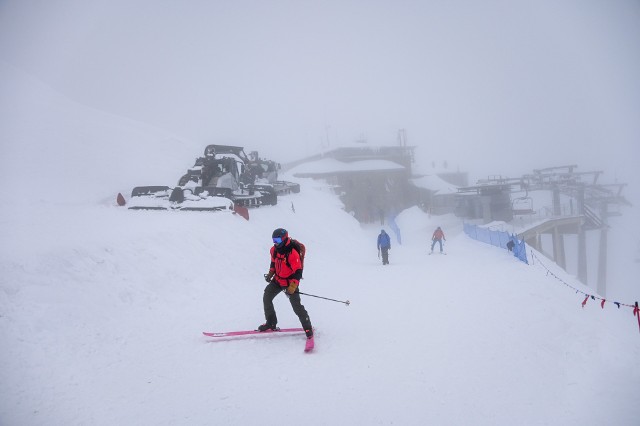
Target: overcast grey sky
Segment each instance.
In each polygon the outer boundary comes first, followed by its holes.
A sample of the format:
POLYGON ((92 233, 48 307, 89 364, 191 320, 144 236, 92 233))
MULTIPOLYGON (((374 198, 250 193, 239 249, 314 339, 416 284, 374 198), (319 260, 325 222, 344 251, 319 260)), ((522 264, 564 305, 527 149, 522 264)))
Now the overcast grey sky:
POLYGON ((207 143, 229 143, 258 148, 266 156, 284 162, 318 150, 327 137, 333 146, 366 137, 371 144, 394 144, 398 128, 406 128, 409 144, 419 146, 418 159, 442 161, 477 174, 521 175, 533 168, 576 163, 583 169, 605 169, 607 179, 634 180, 640 151, 640 6, 639 0, 577 1, 250 1, 0 0, 0 59, 34 75, 75 100, 100 109, 153 124, 188 139, 195 158, 207 143))

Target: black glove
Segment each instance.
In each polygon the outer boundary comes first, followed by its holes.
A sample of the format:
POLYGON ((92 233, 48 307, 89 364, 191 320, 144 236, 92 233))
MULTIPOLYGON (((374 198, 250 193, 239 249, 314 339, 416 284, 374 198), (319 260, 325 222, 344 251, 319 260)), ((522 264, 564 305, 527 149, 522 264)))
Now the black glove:
POLYGON ((269 271, 268 273, 264 275, 265 281, 267 282, 271 282, 274 275, 275 275, 275 271, 269 271))

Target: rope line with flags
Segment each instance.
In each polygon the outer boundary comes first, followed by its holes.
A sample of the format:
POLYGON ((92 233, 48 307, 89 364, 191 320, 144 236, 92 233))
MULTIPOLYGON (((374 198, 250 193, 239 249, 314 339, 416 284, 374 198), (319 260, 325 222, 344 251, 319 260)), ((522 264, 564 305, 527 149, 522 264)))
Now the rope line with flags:
MULTIPOLYGON (((536 260, 538 265, 545 269, 548 276, 551 276, 576 292, 585 296, 584 300, 580 303, 583 309, 589 300, 600 300, 600 308, 604 309, 606 299, 592 294, 587 293, 569 284, 556 275, 548 268, 544 264, 536 254, 532 250, 530 254, 532 259, 532 263, 536 260)), ((637 317, 639 329, 640 331, 640 309, 637 301, 633 304, 623 303, 616 301, 611 302, 619 309, 623 306, 633 308, 633 313, 634 317, 637 317)))

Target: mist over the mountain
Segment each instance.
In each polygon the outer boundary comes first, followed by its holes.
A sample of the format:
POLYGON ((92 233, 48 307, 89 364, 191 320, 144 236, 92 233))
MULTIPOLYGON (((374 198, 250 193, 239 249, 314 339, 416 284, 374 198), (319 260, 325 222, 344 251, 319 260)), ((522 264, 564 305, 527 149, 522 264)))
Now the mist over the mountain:
POLYGON ((373 144, 394 144, 398 129, 406 129, 409 144, 418 146, 418 161, 448 161, 449 165, 469 171, 472 180, 490 175, 518 176, 540 167, 575 164, 586 170, 603 169, 612 180, 635 183, 629 190, 635 200, 640 200, 634 161, 640 156, 640 83, 636 77, 640 72, 640 6, 636 1, 586 2, 392 2, 336 1, 317 3, 284 1, 268 2, 130 2, 119 0, 107 2, 6 1, 0 4, 0 57, 83 104, 154 125, 184 138, 185 149, 195 157, 207 143, 226 143, 253 147, 268 157, 284 163, 325 148, 364 139, 373 144))
MULTIPOLYGON (((233 144, 259 150, 260 155, 283 163, 338 146, 363 140, 372 145, 397 144, 398 131, 403 128, 409 144, 416 146, 416 169, 424 169, 434 164, 469 173, 470 183, 490 175, 518 177, 537 168, 576 164, 579 171, 603 171, 599 183, 628 182, 623 194, 635 205, 640 205, 640 180, 636 164, 640 154, 640 26, 640 4, 632 1, 592 2, 419 2, 232 2, 116 2, 8 1, 0 3, 0 59, 13 77, 0 82, 6 136, 2 141, 3 174, 24 174, 22 182, 41 182, 41 174, 52 176, 62 168, 65 185, 72 185, 79 174, 87 179, 95 167, 95 193, 77 196, 106 197, 111 190, 126 191, 135 185, 172 184, 209 143, 233 144), (117 124, 96 134, 90 118, 80 111, 74 124, 65 124, 66 97, 117 117, 128 117, 140 125, 140 144, 130 144, 117 124), (22 172, 34 155, 47 155, 50 159, 39 174, 22 172), (133 183, 107 166, 114 165, 132 171, 133 183), (57 120, 69 127, 56 136, 49 131, 57 120), (98 156, 109 161, 89 163, 81 159, 98 156), (53 102, 42 102, 41 93, 49 93, 53 102), (44 150, 34 140, 51 140, 44 150), (155 149, 148 149, 149 138, 156 137, 155 149), (38 97, 36 115, 29 100, 38 97), (28 75, 38 83, 23 84, 28 75)), ((611 244, 623 245, 630 259, 640 248, 640 227, 628 214, 615 221, 620 237, 611 244)), ((628 279, 628 274, 611 267, 618 279, 628 279)))
MULTIPOLYGON (((567 238, 567 272, 537 252, 536 262, 523 263, 507 251, 469 238, 455 215, 431 215, 412 205, 393 219, 402 231, 402 245, 394 231, 389 266, 375 256, 379 223, 358 223, 327 183, 281 173, 284 179, 300 181, 301 192, 280 197, 277 204, 250 210, 250 221, 230 212, 136 211, 116 205, 116 195, 139 185, 173 185, 209 143, 239 144, 282 163, 361 139, 372 145, 394 144, 400 128, 416 147, 416 170, 437 166, 469 172, 471 183, 488 175, 519 176, 537 168, 578 163, 580 171, 603 170, 600 182, 621 181, 630 200, 640 200, 638 179, 640 7, 635 1, 506 2, 250 1, 0 1, 0 178, 0 424, 143 424, 166 425, 334 424, 569 425, 636 425, 640 412, 637 396, 640 380, 640 340, 632 303, 639 299, 640 235, 638 204, 610 220, 607 301, 585 297, 594 290, 598 230, 589 231, 589 283, 583 286, 575 276, 574 236, 567 238), (302 291, 334 300, 302 296, 313 322, 316 347, 310 355, 303 353, 304 335, 213 342, 200 332, 253 329, 264 321, 262 300, 273 229, 283 226, 308 246, 302 291), (438 225, 446 232, 445 255, 429 255, 429 236, 438 225), (287 395, 274 403, 263 400, 272 395, 287 395)), ((286 296, 275 298, 281 327, 299 325, 286 296)))

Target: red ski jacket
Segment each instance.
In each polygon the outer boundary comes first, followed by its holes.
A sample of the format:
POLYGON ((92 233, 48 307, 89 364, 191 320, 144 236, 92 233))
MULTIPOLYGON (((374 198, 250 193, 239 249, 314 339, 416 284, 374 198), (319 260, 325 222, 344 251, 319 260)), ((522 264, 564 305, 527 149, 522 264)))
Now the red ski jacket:
POLYGON ((442 230, 440 229, 436 229, 433 234, 432 239, 433 240, 439 240, 444 239, 446 240, 445 236, 442 230))
POLYGON ((281 287, 288 287, 290 279, 300 280, 302 273, 302 268, 299 253, 291 247, 291 241, 288 239, 284 247, 280 249, 278 249, 273 245, 270 250, 271 257, 270 272, 275 272, 274 279, 281 287))

